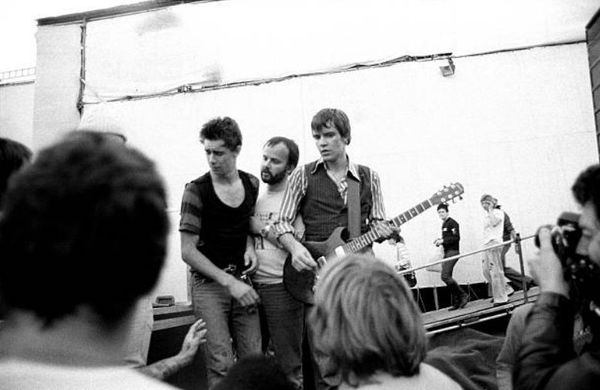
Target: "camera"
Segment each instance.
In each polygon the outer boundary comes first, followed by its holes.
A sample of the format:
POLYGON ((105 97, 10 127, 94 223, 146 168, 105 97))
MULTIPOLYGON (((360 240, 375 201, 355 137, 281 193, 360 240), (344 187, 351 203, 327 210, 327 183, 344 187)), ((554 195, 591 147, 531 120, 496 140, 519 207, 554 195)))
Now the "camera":
MULTIPOLYGON (((593 261, 588 256, 577 254, 577 248, 582 232, 578 224, 580 215, 572 212, 562 212, 559 217, 556 226, 542 226, 550 229, 553 248, 562 265, 564 279, 570 284, 570 299, 582 308, 581 313, 585 323, 594 323, 596 328, 600 329, 600 311, 593 315, 591 308, 600 306, 600 265, 593 261), (593 301, 594 305, 590 305, 593 301)), ((536 246, 540 245, 537 233, 534 241, 536 246)))
POLYGON ((562 212, 558 217, 556 226, 546 225, 539 228, 536 234, 535 243, 536 247, 540 248, 539 238, 538 236, 540 229, 544 227, 549 229, 551 234, 552 244, 554 251, 561 262, 566 278, 573 271, 572 267, 576 261, 576 249, 582 233, 578 223, 580 216, 578 213, 568 212, 562 212))

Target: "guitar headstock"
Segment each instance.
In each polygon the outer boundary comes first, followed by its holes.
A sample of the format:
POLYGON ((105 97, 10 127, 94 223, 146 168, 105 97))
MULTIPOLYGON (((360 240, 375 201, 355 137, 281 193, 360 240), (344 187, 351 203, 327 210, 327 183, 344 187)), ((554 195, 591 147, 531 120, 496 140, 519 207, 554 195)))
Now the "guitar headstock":
POLYGON ((462 195, 464 192, 464 188, 462 184, 458 183, 452 183, 451 185, 445 186, 441 189, 435 193, 433 195, 429 200, 433 205, 443 203, 447 203, 450 201, 454 202, 457 198, 462 200, 462 195))

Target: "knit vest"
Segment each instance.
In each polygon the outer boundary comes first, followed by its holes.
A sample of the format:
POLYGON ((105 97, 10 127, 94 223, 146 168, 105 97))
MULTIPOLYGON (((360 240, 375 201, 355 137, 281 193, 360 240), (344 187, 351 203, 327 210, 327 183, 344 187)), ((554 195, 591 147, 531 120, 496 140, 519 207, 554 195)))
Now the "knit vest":
POLYGON ((244 262, 243 257, 246 247, 246 240, 249 233, 249 220, 252 215, 259 189, 251 184, 251 175, 239 170, 239 175, 242 181, 245 193, 244 199, 238 207, 234 208, 223 203, 217 196, 209 172, 192 182, 196 185, 202 206, 200 237, 198 250, 211 260, 218 268, 226 268, 230 263, 242 268, 244 262))
MULTIPOLYGON (((305 240, 310 241, 323 241, 327 239, 336 227, 348 227, 348 209, 339 193, 336 185, 328 175, 323 164, 312 174, 317 162, 313 162, 304 166, 307 179, 307 190, 299 208, 305 225, 305 240)), ((360 179, 359 187, 361 216, 361 233, 368 231, 368 219, 371 213, 372 203, 371 181, 369 168, 358 164, 358 171, 360 179)), ((348 175, 347 180, 356 180, 348 175)))

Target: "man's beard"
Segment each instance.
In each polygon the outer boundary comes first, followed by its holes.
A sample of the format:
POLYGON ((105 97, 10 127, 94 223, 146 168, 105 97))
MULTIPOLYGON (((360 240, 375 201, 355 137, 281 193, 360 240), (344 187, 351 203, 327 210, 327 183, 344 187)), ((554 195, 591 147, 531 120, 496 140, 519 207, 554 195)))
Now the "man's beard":
POLYGON ((267 169, 263 169, 261 172, 261 180, 265 183, 271 185, 277 184, 284 180, 288 172, 284 171, 283 171, 278 174, 274 175, 269 171, 267 169))

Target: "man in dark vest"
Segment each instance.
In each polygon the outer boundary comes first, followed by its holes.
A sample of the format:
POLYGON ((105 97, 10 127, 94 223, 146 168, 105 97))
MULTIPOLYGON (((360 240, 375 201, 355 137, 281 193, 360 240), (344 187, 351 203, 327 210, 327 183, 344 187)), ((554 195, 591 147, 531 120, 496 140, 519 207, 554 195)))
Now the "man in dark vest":
POLYGON ((182 202, 180 227, 182 259, 191 267, 192 279, 192 298, 195 314, 205 320, 208 332, 206 353, 207 375, 209 388, 213 388, 233 364, 235 356, 241 358, 261 351, 261 341, 259 319, 255 306, 259 300, 259 296, 249 283, 247 275, 257 267, 257 260, 253 241, 249 234, 249 221, 254 212, 259 183, 256 177, 237 169, 236 162, 241 149, 242 137, 237 123, 230 117, 212 119, 201 128, 200 139, 203 144, 210 171, 186 185, 182 202))
MULTIPOLYGON (((319 111, 311 121, 312 136, 322 158, 298 168, 289 177, 282 203, 279 221, 276 228, 280 243, 290 252, 293 267, 299 271, 317 268, 317 264, 307 249, 295 238, 292 223, 298 214, 302 217, 305 227, 304 239, 308 241, 325 241, 337 227, 348 227, 348 182, 353 181, 359 184, 360 230, 361 234, 373 228, 383 237, 388 237, 394 232, 386 221, 379 177, 377 173, 367 167, 350 161, 346 152, 346 146, 351 142, 351 130, 348 117, 342 110, 327 108, 319 111)), ((340 378, 335 367, 328 357, 321 355, 313 349, 313 359, 316 365, 317 387, 321 389, 336 388, 340 383, 340 378)))

